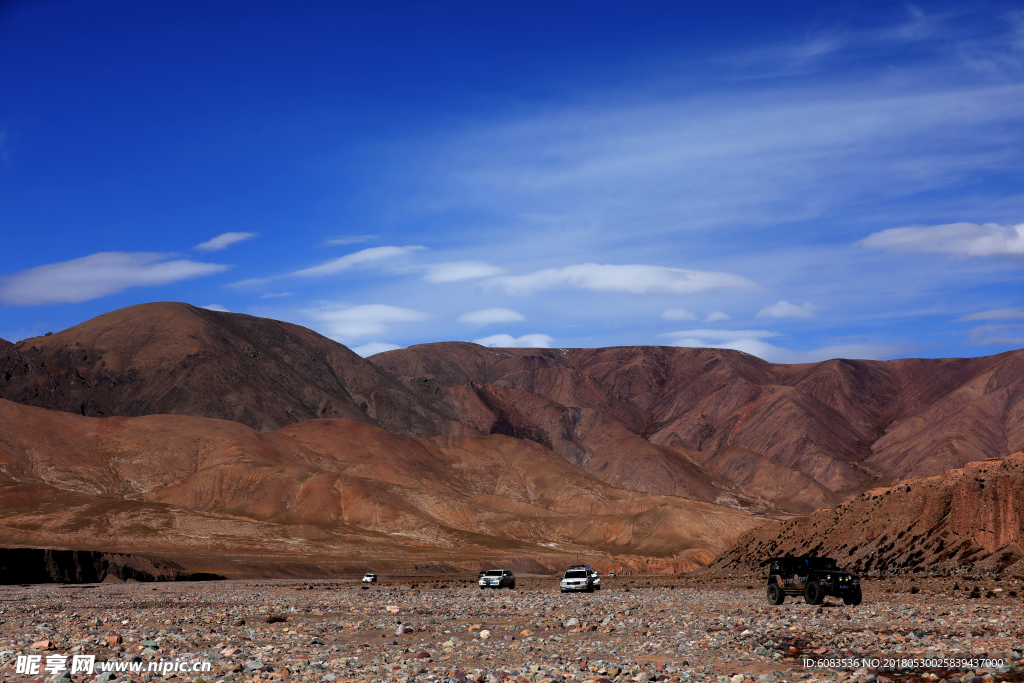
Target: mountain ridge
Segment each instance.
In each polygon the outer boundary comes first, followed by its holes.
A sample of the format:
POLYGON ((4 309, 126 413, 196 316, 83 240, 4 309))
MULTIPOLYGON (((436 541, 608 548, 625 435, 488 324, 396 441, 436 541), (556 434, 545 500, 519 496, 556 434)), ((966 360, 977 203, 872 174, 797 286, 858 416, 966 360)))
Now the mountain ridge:
POLYGON ((177 303, 156 303, 134 306, 105 314, 55 334, 31 338, 0 350, 0 397, 24 404, 93 416, 137 416, 149 414, 183 414, 230 419, 258 429, 271 429, 315 417, 341 417, 378 423, 393 431, 418 436, 448 432, 450 420, 443 407, 354 353, 348 348, 301 326, 241 314, 217 312, 177 303))

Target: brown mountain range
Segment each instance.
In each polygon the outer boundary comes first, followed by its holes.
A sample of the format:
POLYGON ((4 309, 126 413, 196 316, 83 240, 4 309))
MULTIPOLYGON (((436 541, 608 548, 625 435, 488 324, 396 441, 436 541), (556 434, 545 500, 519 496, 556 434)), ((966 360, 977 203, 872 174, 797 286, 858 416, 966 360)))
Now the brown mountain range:
POLYGON ((159 415, 134 418, 91 418, 0 401, 0 544, 153 553, 174 557, 195 553, 283 554, 287 556, 399 558, 431 554, 471 562, 497 557, 530 558, 535 565, 560 564, 577 555, 608 565, 684 570, 700 567, 726 548, 730 539, 760 523, 748 514, 704 502, 620 490, 593 478, 536 443, 502 436, 407 438, 358 420, 334 419, 310 420, 265 433, 234 422, 187 416, 159 415))
POLYGON ((332 340, 293 324, 238 314, 217 312, 178 303, 152 303, 116 310, 55 334, 32 338, 0 350, 0 399, 89 416, 136 416, 156 414, 176 414, 229 419, 263 431, 314 418, 337 417, 366 421, 408 436, 430 436, 450 431, 448 408, 428 395, 416 395, 408 385, 332 340))
POLYGON ((871 489, 832 510, 820 510, 809 516, 783 523, 768 523, 744 535, 727 554, 717 560, 712 568, 724 570, 755 570, 765 558, 782 554, 832 556, 857 572, 880 573, 979 571, 1024 575, 1024 452, 1003 458, 973 462, 965 467, 931 477, 905 481, 896 486, 871 489))
POLYGON ((975 359, 869 361, 837 360, 801 365, 774 365, 744 353, 711 349, 636 347, 589 349, 491 349, 455 342, 415 346, 372 356, 374 363, 413 382, 438 384, 459 421, 483 433, 507 433, 541 442, 602 480, 624 488, 710 498, 709 487, 733 487, 736 493, 795 512, 833 505, 867 487, 943 472, 976 460, 1002 456, 1024 448, 1024 350, 975 359))
POLYGON ((774 517, 833 507, 871 488, 936 474, 1024 449, 1024 350, 975 359, 840 361, 778 366, 735 351, 662 347, 586 349, 492 349, 460 342, 420 345, 363 359, 345 347, 298 325, 162 302, 118 310, 57 333, 0 347, 0 398, 49 410, 0 424, 0 449, 7 448, 7 475, 1 536, 12 543, 72 547, 130 551, 147 540, 171 548, 199 548, 194 538, 209 538, 210 552, 335 554, 340 547, 398 557, 413 547, 440 562, 455 548, 540 558, 542 552, 599 552, 676 566, 707 560, 740 531, 774 517), (102 454, 123 452, 137 470, 166 475, 143 485, 121 471, 117 484, 97 484, 113 465, 102 454), (94 424, 120 426, 120 416, 143 419, 122 446, 106 440, 106 427, 82 427, 84 416, 105 417, 94 424), (353 453, 377 453, 364 458, 354 481, 346 484, 353 453), (495 471, 533 483, 515 494, 495 471), (46 460, 48 439, 68 457, 46 460), (320 435, 317 447, 297 448, 308 435, 320 435), (313 501, 312 507, 293 507, 300 493, 313 501), (73 453, 96 452, 80 462, 73 453), (184 464, 176 451, 194 454, 184 464), (569 507, 569 492, 583 507, 569 507))

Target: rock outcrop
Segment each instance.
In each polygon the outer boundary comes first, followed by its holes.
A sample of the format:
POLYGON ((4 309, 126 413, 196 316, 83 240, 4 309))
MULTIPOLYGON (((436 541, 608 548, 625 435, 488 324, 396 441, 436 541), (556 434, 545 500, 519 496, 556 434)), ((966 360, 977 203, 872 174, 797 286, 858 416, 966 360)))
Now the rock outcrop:
POLYGON ((1017 453, 1005 458, 979 461, 941 475, 901 482, 898 486, 871 489, 836 508, 820 510, 809 516, 781 523, 771 522, 741 537, 734 547, 713 565, 720 570, 755 569, 770 556, 807 554, 834 557, 844 566, 872 574, 982 572, 1024 575, 1024 453, 1017 453))
POLYGON ((176 581, 217 580, 225 577, 212 573, 186 571, 177 564, 164 562, 137 555, 89 551, 29 548, 0 548, 0 584, 74 583, 176 581))

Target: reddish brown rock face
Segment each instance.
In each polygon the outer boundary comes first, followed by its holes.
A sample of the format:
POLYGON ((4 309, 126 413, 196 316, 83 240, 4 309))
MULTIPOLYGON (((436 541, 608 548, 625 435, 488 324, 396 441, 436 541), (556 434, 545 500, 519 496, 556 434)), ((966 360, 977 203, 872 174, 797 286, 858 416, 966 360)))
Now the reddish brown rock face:
POLYGON ((832 510, 820 510, 807 517, 784 523, 770 523, 746 535, 714 566, 725 569, 752 569, 768 556, 813 554, 834 557, 843 565, 857 571, 881 573, 944 572, 962 569, 1020 575, 1024 567, 1024 452, 1004 458, 974 462, 965 467, 935 476, 905 481, 896 486, 871 489, 832 510))

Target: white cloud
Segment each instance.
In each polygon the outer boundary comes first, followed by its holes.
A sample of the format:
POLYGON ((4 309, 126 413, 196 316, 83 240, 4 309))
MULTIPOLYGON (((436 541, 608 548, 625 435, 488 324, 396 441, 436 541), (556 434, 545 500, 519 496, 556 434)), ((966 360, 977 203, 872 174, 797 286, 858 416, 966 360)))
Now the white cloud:
POLYGON ((661 318, 670 321, 696 320, 697 316, 690 312, 682 309, 668 309, 661 314, 661 318))
POLYGON ((431 264, 426 267, 428 272, 424 279, 436 283, 458 281, 469 279, 490 277, 502 274, 506 270, 484 262, 474 261, 457 261, 443 263, 431 264))
POLYGON ((982 320, 1002 320, 1009 319, 1024 318, 1024 309, 1016 308, 1006 308, 1002 309, 995 309, 972 314, 954 320, 954 322, 958 322, 982 320))
POLYGON ((507 334, 497 334, 482 338, 473 340, 474 343, 489 347, 504 348, 551 348, 554 339, 546 334, 529 334, 521 336, 517 338, 507 334))
POLYGON ((714 311, 705 318, 704 322, 714 322, 732 319, 729 315, 721 311, 714 311))
POLYGON ((251 278, 224 285, 227 287, 235 289, 245 289, 247 290, 258 289, 271 281, 271 278, 251 278))
POLYGON ((722 288, 754 288, 757 284, 741 276, 729 273, 698 271, 647 265, 620 265, 585 263, 558 268, 543 269, 527 275, 498 277, 492 278, 484 283, 503 287, 511 294, 526 294, 545 289, 568 287, 605 292, 627 292, 635 294, 663 293, 680 295, 722 288))
POLYGON ((978 224, 963 222, 932 226, 912 226, 889 229, 871 234, 859 243, 865 247, 892 252, 941 253, 964 257, 989 256, 1024 256, 1024 223, 1013 226, 1002 226, 994 223, 978 224))
POLYGON ((230 245, 256 237, 258 233, 238 232, 227 232, 195 246, 195 249, 202 251, 215 251, 224 249, 230 245))
POLYGON ((157 286, 225 271, 229 266, 181 259, 169 260, 170 254, 135 252, 102 252, 69 261, 39 266, 0 279, 0 301, 6 305, 21 306, 61 303, 78 303, 103 297, 137 286, 157 286))
POLYGON ((390 246, 369 248, 331 260, 315 266, 297 271, 291 274, 302 276, 324 276, 336 274, 358 266, 380 265, 389 262, 398 261, 418 251, 426 249, 422 246, 409 245, 404 247, 390 246))
POLYGON ((365 358, 375 354, 398 349, 403 347, 394 344, 383 342, 370 342, 357 347, 352 347, 351 350, 360 356, 365 358))
POLYGON ((781 333, 765 330, 727 330, 705 329, 692 329, 660 334, 657 336, 664 337, 673 337, 720 341, 731 341, 750 338, 766 338, 777 337, 781 333))
POLYGON ((295 293, 289 292, 283 292, 279 293, 268 293, 261 295, 261 299, 281 298, 295 295, 295 293))
POLYGON ((756 315, 758 317, 765 317, 784 318, 788 317, 805 318, 814 318, 814 312, 813 311, 814 307, 811 303, 806 303, 802 306, 793 305, 787 301, 781 301, 770 306, 761 309, 756 315))
POLYGON ((991 325, 976 328, 972 331, 966 343, 968 345, 990 345, 994 344, 1015 345, 1024 345, 1024 325, 991 325))
POLYGON ((417 322, 429 318, 427 314, 419 311, 382 304, 372 304, 347 307, 335 304, 324 304, 318 307, 305 310, 304 313, 317 322, 326 330, 327 336, 339 341, 386 333, 389 325, 397 323, 417 322))
POLYGON ((464 314, 457 319, 461 322, 480 326, 497 323, 503 323, 520 321, 524 321, 525 317, 521 314, 508 308, 495 307, 471 312, 464 314))
POLYGON ((377 235, 360 235, 356 236, 351 236, 332 238, 326 240, 321 244, 324 246, 340 246, 368 241, 379 238, 377 235))
POLYGON ((201 308, 213 311, 222 312, 231 312, 227 308, 222 305, 218 304, 212 304, 208 305, 199 307, 201 308))
POLYGON ((764 330, 740 330, 734 331, 697 329, 664 334, 659 336, 678 336, 671 345, 681 347, 730 349, 747 353, 773 363, 808 363, 837 358, 876 359, 896 356, 908 352, 908 347, 889 344, 873 344, 867 343, 838 345, 803 351, 798 351, 769 344, 763 339, 779 336, 778 333, 764 330))

